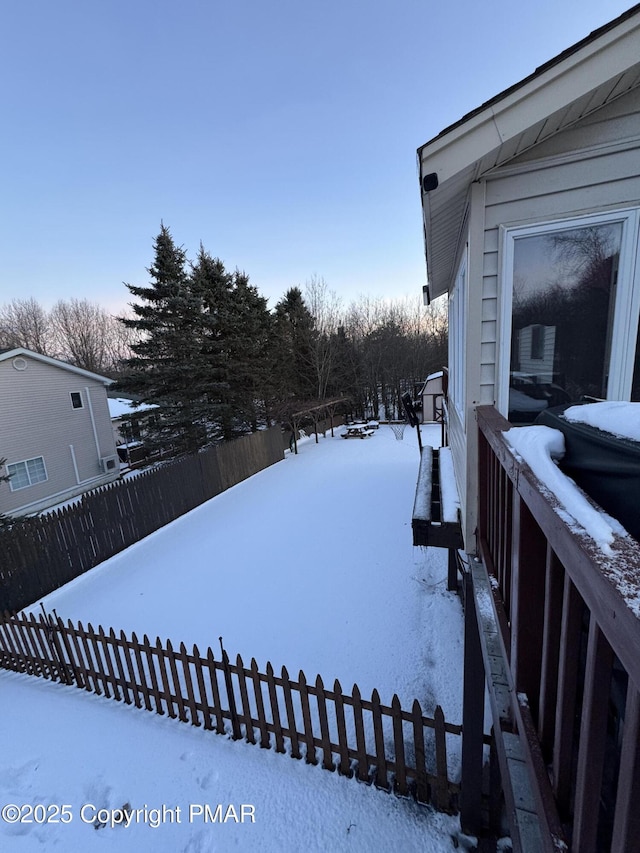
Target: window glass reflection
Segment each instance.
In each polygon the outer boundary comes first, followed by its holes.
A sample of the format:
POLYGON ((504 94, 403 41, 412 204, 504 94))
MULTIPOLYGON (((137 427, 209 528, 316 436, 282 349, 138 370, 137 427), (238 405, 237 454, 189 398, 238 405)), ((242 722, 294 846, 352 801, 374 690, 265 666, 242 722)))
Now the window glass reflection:
POLYGON ((606 398, 617 274, 622 236, 622 222, 538 234, 514 239, 514 261, 509 409, 509 420, 516 423, 530 423, 545 408, 579 400, 585 397, 606 398))

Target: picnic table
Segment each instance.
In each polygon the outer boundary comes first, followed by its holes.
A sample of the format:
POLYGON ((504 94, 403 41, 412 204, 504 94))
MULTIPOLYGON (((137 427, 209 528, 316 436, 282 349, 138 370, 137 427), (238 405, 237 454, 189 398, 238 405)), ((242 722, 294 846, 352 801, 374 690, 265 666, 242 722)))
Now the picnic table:
POLYGON ((345 426, 345 431, 340 434, 344 438, 361 438, 363 439, 371 436, 374 434, 374 430, 364 423, 359 423, 355 424, 349 424, 345 426))

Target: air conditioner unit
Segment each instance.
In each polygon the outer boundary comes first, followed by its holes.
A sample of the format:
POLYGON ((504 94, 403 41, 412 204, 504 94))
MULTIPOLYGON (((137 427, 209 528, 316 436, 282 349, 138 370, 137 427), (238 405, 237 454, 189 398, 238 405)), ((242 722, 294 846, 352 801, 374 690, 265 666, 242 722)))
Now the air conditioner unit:
POLYGON ((119 460, 117 455, 111 455, 113 456, 102 457, 100 460, 100 464, 101 468, 104 473, 110 473, 118 471, 119 467, 119 460))

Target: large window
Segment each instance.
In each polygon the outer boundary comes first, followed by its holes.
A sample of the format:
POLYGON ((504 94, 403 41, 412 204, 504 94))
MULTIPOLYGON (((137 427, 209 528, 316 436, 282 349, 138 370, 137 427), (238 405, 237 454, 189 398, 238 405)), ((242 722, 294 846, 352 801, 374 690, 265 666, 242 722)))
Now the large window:
POLYGON ((507 274, 505 312, 510 329, 504 329, 506 341, 510 339, 510 352, 503 351, 503 358, 508 364, 508 391, 502 390, 502 408, 513 423, 531 423, 542 409, 585 399, 630 399, 638 322, 639 287, 634 287, 638 246, 638 211, 629 211, 615 216, 588 217, 557 225, 547 224, 531 228, 506 230, 505 253, 507 274))
POLYGON ((38 457, 14 463, 7 464, 7 473, 10 479, 9 482, 11 491, 16 491, 38 483, 46 481, 48 478, 43 457, 38 457))

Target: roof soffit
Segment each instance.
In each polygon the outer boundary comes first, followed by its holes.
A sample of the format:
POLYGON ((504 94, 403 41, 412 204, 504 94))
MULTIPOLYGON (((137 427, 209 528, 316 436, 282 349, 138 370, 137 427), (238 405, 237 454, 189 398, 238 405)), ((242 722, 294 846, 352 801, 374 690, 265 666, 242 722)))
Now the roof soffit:
POLYGON ((420 176, 435 172, 438 176, 438 189, 423 194, 429 277, 432 297, 445 293, 450 285, 453 267, 471 183, 493 169, 506 163, 638 85, 640 78, 640 6, 635 14, 558 63, 552 62, 526 80, 489 102, 418 149, 420 176))
POLYGON ((419 150, 421 173, 436 172, 441 184, 466 167, 507 143, 526 133, 529 129, 582 98, 586 100, 585 111, 578 115, 572 115, 570 121, 575 121, 587 112, 597 109, 614 96, 621 94, 617 86, 619 78, 628 73, 631 67, 638 64, 640 53, 640 30, 635 33, 633 56, 622 62, 622 57, 616 52, 611 62, 607 61, 604 50, 575 64, 562 76, 549 72, 501 101, 491 106, 462 125, 428 143, 419 150), (592 58, 598 68, 589 63, 592 58))

